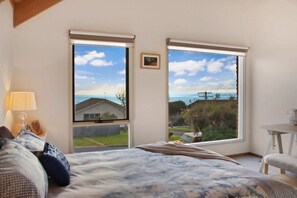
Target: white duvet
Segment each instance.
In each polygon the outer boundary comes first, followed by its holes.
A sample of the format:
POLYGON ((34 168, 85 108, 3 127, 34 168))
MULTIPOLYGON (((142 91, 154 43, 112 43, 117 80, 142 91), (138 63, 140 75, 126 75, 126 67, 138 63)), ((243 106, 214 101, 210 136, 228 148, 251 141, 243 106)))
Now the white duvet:
POLYGON ((66 155, 71 165, 71 184, 66 187, 57 187, 52 184, 50 185, 48 197, 70 198, 97 197, 180 197, 212 197, 216 198, 223 197, 261 197, 278 198, 283 197, 290 198, 297 197, 297 191, 290 187, 259 173, 245 168, 232 162, 215 159, 198 159, 191 157, 176 155, 166 155, 158 153, 153 153, 136 148, 122 150, 98 152, 94 152, 66 155))

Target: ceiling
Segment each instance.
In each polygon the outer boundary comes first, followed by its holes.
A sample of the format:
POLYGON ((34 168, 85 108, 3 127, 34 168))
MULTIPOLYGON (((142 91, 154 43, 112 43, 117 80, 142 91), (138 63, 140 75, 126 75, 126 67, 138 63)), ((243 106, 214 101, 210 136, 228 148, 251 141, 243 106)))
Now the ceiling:
MULTIPOLYGON (((13 8, 13 18, 14 28, 24 22, 33 17, 52 6, 61 1, 63 0, 8 0, 10 1, 13 8)), ((3 1, 5 0, 0 0, 0 4, 3 1)))

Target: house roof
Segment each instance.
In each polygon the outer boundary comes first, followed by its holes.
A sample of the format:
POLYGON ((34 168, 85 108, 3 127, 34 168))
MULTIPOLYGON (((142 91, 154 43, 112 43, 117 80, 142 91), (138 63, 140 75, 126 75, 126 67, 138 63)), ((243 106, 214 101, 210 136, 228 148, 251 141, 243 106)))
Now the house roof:
POLYGON ((124 108, 123 106, 109 100, 100 98, 90 98, 86 100, 75 105, 76 112, 80 111, 84 109, 86 109, 93 106, 97 104, 103 103, 106 102, 104 103, 109 103, 109 104, 121 109, 124 108))

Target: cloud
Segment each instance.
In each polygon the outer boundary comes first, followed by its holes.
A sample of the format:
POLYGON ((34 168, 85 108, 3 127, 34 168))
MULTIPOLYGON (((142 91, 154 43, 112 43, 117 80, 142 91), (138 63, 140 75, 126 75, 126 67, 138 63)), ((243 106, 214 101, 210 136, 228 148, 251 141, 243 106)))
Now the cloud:
POLYGON ((182 62, 170 62, 169 65, 169 72, 174 72, 175 74, 175 76, 181 76, 185 75, 192 76, 196 75, 199 71, 204 71, 205 69, 206 61, 205 59, 200 61, 195 61, 191 60, 182 62))
POLYGON ((188 81, 184 79, 179 79, 175 80, 173 84, 176 85, 182 85, 187 83, 188 81))
POLYGON ((222 62, 217 60, 218 61, 210 60, 212 61, 208 62, 207 67, 207 71, 210 73, 218 73, 222 71, 222 68, 224 65, 222 62))
POLYGON ((222 89, 235 89, 236 87, 236 81, 232 80, 228 80, 223 82, 222 83, 222 89))
POLYGON ((76 56, 74 61, 75 63, 75 65, 84 65, 88 63, 88 61, 81 56, 76 56))
MULTIPOLYGON (((233 81, 235 80, 228 80, 226 81, 219 81, 215 82, 215 81, 208 82, 204 82, 200 81, 195 84, 191 84, 189 83, 185 84, 173 83, 174 84, 168 83, 170 84, 169 87, 171 93, 196 93, 200 92, 209 91, 215 93, 236 93, 236 82, 233 81)), ((184 81, 179 81, 182 82, 184 81)))
POLYGON ((126 70, 124 68, 123 70, 116 72, 121 75, 125 75, 126 74, 126 70))
POLYGON ((125 86, 125 84, 121 83, 120 83, 115 86, 119 88, 124 88, 125 86))
POLYGON ((95 78, 94 77, 84 76, 76 74, 75 75, 75 79, 84 80, 95 80, 95 78))
POLYGON ((85 65, 90 61, 95 59, 104 58, 105 56, 106 55, 102 52, 92 51, 86 54, 81 56, 82 55, 77 55, 75 56, 75 60, 74 60, 76 65, 85 65))
POLYGON ((212 77, 206 76, 199 79, 199 80, 203 82, 209 81, 213 79, 212 77))
POLYGON ((94 84, 90 85, 91 84, 86 85, 82 85, 75 90, 75 94, 78 95, 101 95, 110 94, 114 96, 118 91, 120 89, 126 86, 124 85, 126 84, 108 84, 96 83, 98 84, 94 84))
POLYGON ((113 64, 113 62, 109 61, 110 62, 106 62, 105 60, 98 59, 94 59, 96 60, 92 60, 90 63, 90 65, 97 67, 112 66, 113 64))
POLYGON ((231 64, 233 65, 228 65, 224 67, 226 69, 230 71, 235 75, 236 75, 237 69, 237 65, 235 64, 231 64))

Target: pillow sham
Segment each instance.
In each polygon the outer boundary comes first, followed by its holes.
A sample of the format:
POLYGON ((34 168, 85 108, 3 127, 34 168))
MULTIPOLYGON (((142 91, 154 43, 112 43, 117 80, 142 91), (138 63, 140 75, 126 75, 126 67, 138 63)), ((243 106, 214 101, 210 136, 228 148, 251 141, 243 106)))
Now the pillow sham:
POLYGON ((65 186, 69 185, 70 181, 70 166, 65 156, 64 155, 58 148, 51 144, 46 142, 45 144, 43 153, 39 156, 39 160, 43 166, 48 175, 57 185, 61 186, 65 186))
POLYGON ((28 130, 23 130, 15 137, 14 141, 20 144, 29 150, 29 151, 34 152, 43 151, 45 143, 41 138, 36 135, 28 130))
POLYGON ((14 139, 14 137, 10 130, 4 126, 1 126, 0 129, 0 137, 5 138, 14 139))
POLYGON ((21 145, 9 139, 5 139, 2 147, 0 150, 0 198, 13 197, 38 197, 43 198, 47 196, 48 184, 47 176, 42 166, 38 160, 34 155, 21 145))

